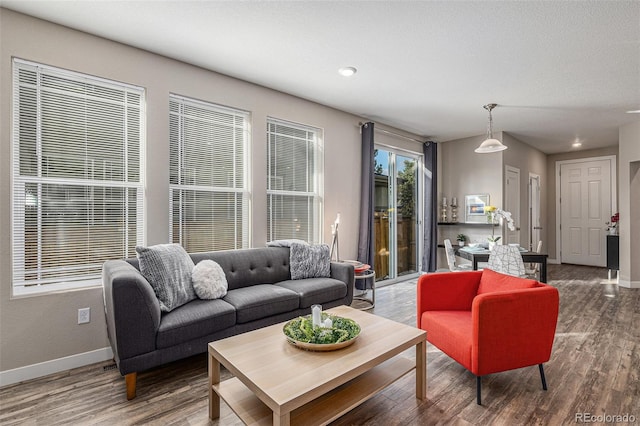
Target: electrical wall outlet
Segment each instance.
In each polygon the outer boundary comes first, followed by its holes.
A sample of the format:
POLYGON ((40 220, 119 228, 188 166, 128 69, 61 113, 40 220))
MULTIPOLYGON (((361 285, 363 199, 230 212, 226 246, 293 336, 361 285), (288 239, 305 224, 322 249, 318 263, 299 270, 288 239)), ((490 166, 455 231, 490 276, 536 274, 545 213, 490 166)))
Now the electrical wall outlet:
POLYGON ((88 307, 84 308, 78 309, 78 324, 82 324, 89 323, 90 321, 90 308, 88 307))

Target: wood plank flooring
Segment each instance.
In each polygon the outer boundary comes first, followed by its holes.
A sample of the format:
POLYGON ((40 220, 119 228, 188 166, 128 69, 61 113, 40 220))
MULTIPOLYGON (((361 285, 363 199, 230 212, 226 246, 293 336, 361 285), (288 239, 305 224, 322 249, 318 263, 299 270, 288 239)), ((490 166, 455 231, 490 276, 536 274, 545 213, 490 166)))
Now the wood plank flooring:
MULTIPOLYGON (((549 265, 549 283, 560 290, 560 314, 552 358, 545 366, 548 391, 542 390, 537 366, 491 375, 483 379, 483 407, 475 404, 475 377, 429 343, 428 347, 427 401, 415 400, 414 374, 408 375, 333 423, 339 425, 434 425, 442 424, 473 425, 576 424, 576 413, 589 413, 593 415, 633 415, 640 424, 640 290, 620 288, 608 281, 606 269, 566 265, 549 265)), ((239 425, 239 419, 223 404, 220 421, 209 422, 207 415, 207 357, 201 355, 138 374, 138 398, 126 401, 124 380, 110 362, 100 363, 5 387, 0 390, 0 425, 127 425, 140 424, 163 425, 239 425)), ((377 289, 375 309, 371 313, 415 326, 415 280, 377 289)), ((413 351, 408 351, 405 356, 414 357, 413 351)), ((222 380, 231 376, 223 371, 222 380)))

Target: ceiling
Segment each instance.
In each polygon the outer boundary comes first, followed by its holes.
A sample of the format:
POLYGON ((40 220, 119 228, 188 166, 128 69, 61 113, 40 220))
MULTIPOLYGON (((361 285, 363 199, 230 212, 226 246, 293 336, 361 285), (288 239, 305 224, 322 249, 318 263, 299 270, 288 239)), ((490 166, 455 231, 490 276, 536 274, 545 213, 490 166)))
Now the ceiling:
POLYGON ((640 119, 640 114, 628 114, 628 110, 640 110, 640 1, 203 1, 107 1, 85 0, 16 1, 0 0, 1 6, 285 92, 442 142, 486 133, 488 115, 482 106, 490 102, 499 104, 493 112, 494 131, 504 131, 548 154, 570 151, 572 143, 579 139, 584 150, 618 144, 618 127, 640 119), (349 65, 358 68, 354 77, 344 78, 336 70, 349 65))

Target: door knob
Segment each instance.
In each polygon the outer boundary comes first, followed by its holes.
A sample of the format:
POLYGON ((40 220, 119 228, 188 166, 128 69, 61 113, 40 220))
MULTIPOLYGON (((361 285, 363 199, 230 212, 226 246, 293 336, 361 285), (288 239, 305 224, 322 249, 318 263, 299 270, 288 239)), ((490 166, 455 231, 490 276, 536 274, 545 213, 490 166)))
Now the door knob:
POLYGON ((533 227, 534 230, 541 230, 544 228, 537 226, 533 227))

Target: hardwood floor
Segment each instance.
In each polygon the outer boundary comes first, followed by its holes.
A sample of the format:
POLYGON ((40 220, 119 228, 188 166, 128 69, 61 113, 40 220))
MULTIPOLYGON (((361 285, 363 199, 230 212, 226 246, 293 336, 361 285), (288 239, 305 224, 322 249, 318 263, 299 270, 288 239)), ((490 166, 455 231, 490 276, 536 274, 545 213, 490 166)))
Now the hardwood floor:
MULTIPOLYGON (((409 374, 354 410, 335 421, 334 425, 424 425, 447 424, 468 425, 575 424, 578 413, 635 416, 635 422, 640 422, 640 290, 620 288, 608 281, 606 269, 566 265, 549 265, 549 283, 560 290, 560 313, 552 358, 545 366, 548 391, 542 390, 537 366, 491 375, 483 378, 483 406, 477 406, 475 400, 475 377, 429 343, 427 362, 427 401, 415 400, 414 374, 409 374)), ((0 425, 127 425, 136 424, 177 425, 242 424, 223 403, 220 422, 209 422, 207 416, 207 373, 206 356, 201 355, 138 374, 138 398, 126 401, 124 380, 110 362, 96 364, 5 387, 0 390, 0 425)), ((415 326, 415 280, 377 289, 376 306, 372 313, 415 326)), ((405 356, 414 357, 413 351, 408 351, 405 356)), ((223 380, 231 376, 223 371, 223 380)))

